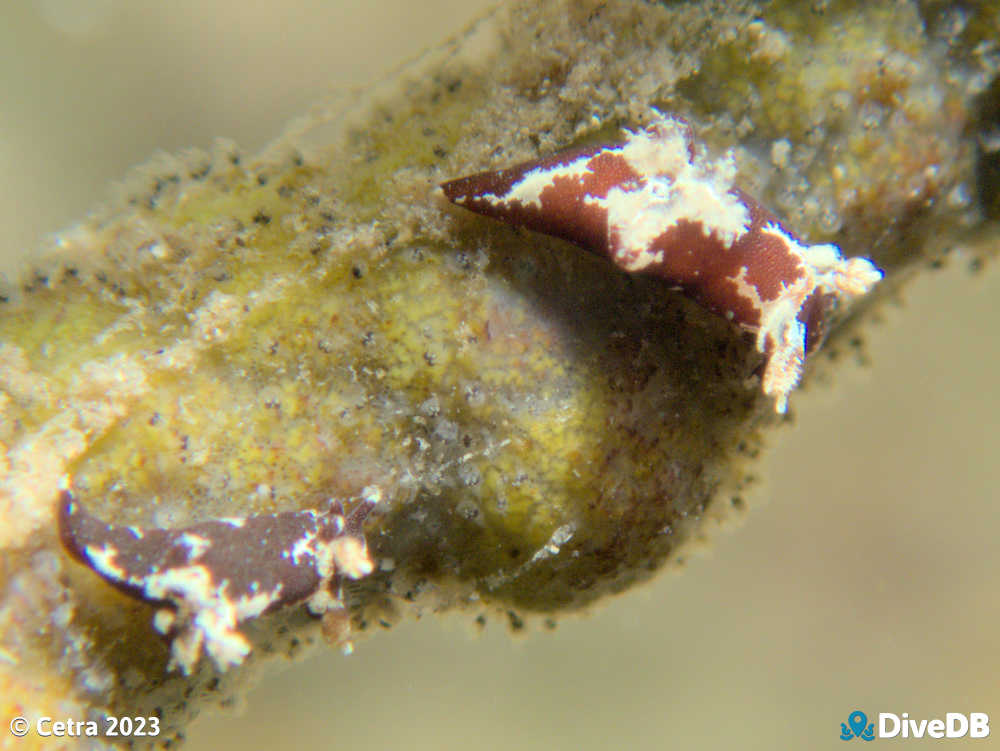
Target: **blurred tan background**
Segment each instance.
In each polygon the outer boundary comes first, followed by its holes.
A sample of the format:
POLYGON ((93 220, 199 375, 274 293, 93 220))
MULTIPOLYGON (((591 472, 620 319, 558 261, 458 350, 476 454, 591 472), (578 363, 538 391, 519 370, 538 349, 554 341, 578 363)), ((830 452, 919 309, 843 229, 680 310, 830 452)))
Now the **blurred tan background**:
MULTIPOLYGON (((948 711, 993 713, 994 737, 984 742, 950 741, 948 747, 996 748, 1000 730, 1000 397, 995 374, 1000 363, 1000 269, 971 278, 959 261, 910 287, 904 307, 890 310, 868 335, 872 368, 843 367, 835 391, 815 388, 792 398, 799 425, 780 434, 761 469, 767 480, 742 528, 718 535, 712 552, 693 559, 682 576, 667 575, 602 607, 590 617, 564 619, 555 631, 512 640, 499 622, 473 637, 468 615, 410 623, 364 642, 350 659, 329 651, 273 677, 250 694, 246 713, 205 716, 191 727, 188 749, 272 748, 309 743, 356 749, 844 748, 838 730, 852 710, 906 712, 915 718, 943 717, 948 711)), ((489 4, 484 0, 288 0, 254 4, 243 1, 10 0, 0 12, 0 270, 32 252, 43 235, 67 225, 108 194, 109 183, 156 151, 209 145, 214 136, 230 137, 253 153, 317 100, 340 88, 370 81, 464 26, 489 4)))

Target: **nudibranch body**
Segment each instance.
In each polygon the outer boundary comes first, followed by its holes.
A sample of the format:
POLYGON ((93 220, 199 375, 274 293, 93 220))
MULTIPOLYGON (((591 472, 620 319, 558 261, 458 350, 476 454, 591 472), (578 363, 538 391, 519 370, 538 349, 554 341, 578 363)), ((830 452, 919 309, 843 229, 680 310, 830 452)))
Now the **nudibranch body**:
POLYGON ((609 259, 626 271, 653 274, 756 336, 756 347, 766 358, 762 384, 764 393, 774 398, 777 412, 785 412, 788 396, 800 379, 806 354, 820 345, 825 321, 833 305, 867 293, 883 274, 866 258, 843 258, 836 246, 803 244, 769 211, 733 184, 737 169, 732 153, 713 161, 695 141, 686 121, 662 115, 645 129, 627 132, 624 143, 573 149, 502 170, 485 172, 443 183, 445 197, 466 209, 567 240, 609 259))
POLYGON ((327 510, 308 510, 207 521, 177 530, 109 525, 85 511, 68 490, 63 492, 59 517, 60 535, 66 550, 110 583, 130 595, 158 606, 153 622, 155 629, 171 639, 171 663, 189 675, 204 650, 221 670, 240 663, 250 651, 250 644, 237 628, 239 623, 283 607, 305 602, 312 613, 334 621, 344 617, 346 610, 339 591, 343 578, 359 579, 374 570, 360 525, 381 496, 377 488, 366 488, 357 504, 346 516, 341 504, 332 500, 327 510))

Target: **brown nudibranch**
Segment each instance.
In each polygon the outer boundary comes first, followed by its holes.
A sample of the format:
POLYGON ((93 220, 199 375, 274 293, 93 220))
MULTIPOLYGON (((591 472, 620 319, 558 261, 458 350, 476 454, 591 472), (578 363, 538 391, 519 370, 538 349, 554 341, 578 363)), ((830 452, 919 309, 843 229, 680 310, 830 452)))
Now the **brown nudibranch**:
POLYGON ((788 396, 800 379, 806 355, 820 346, 825 322, 833 307, 868 292, 883 276, 867 258, 843 258, 835 244, 807 245, 795 237, 773 214, 733 184, 736 168, 732 153, 713 161, 695 141, 687 122, 659 114, 656 120, 643 130, 627 131, 623 143, 568 150, 503 170, 483 172, 440 185, 448 200, 474 212, 564 239, 608 258, 624 270, 655 275, 755 336, 757 349, 766 356, 762 386, 780 414, 786 411, 788 396))
POLYGON ((330 622, 343 620, 347 612, 339 589, 344 577, 358 579, 373 571, 361 524, 381 497, 377 488, 367 488, 348 514, 339 501, 331 501, 327 509, 295 511, 206 521, 181 529, 144 528, 111 525, 86 512, 68 489, 63 491, 59 514, 59 531, 64 546, 73 556, 126 594, 156 606, 153 627, 171 640, 171 664, 190 674, 204 649, 221 671, 244 660, 251 646, 237 628, 239 623, 286 606, 306 603, 310 611, 330 622))

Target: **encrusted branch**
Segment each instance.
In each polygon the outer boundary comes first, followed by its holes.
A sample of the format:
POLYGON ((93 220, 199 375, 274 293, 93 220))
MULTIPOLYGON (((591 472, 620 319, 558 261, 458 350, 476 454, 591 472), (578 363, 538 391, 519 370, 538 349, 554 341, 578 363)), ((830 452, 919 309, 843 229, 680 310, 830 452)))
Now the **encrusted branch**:
MULTIPOLYGON (((202 705, 237 694, 266 655, 287 655, 323 638, 344 645, 373 623, 445 608, 549 617, 619 591, 682 557, 710 519, 727 519, 742 502, 765 431, 787 420, 775 414, 802 371, 804 385, 837 354, 853 350, 864 315, 914 273, 956 246, 996 247, 997 188, 986 133, 996 128, 996 57, 981 52, 998 34, 995 17, 969 10, 962 30, 941 37, 930 4, 828 2, 819 18, 812 3, 555 1, 509 4, 478 26, 475 44, 450 43, 334 119, 306 119, 257 159, 225 147, 158 163, 132 178, 122 202, 72 228, 0 303, 0 696, 15 697, 26 714, 158 716, 163 740, 175 737, 202 705), (638 182, 604 208, 614 243, 577 216, 560 215, 561 235, 612 257, 623 269, 557 239, 486 221, 446 201, 484 201, 487 182, 450 182, 465 175, 544 161, 565 147, 590 159, 629 128, 637 139, 655 111, 689 122, 709 155, 688 165, 724 172, 716 207, 743 205, 746 235, 785 244, 770 260, 796 260, 765 294, 756 251, 718 278, 729 298, 707 283, 631 274, 664 248, 632 241, 652 224, 619 216, 637 209, 638 182), (828 332, 825 348, 801 364, 822 323, 828 332), (832 311, 829 296, 857 299, 832 311)), ((649 180, 660 212, 683 209, 688 228, 700 222, 695 271, 739 245, 726 220, 666 196, 676 183, 649 180)))

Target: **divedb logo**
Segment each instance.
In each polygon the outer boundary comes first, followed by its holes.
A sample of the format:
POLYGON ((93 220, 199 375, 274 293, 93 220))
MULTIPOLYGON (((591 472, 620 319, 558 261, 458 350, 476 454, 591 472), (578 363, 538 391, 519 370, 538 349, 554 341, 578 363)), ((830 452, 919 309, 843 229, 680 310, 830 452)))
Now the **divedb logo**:
POLYGON ((846 723, 841 723, 840 740, 849 741, 856 738, 865 741, 871 741, 876 738, 949 739, 965 738, 980 739, 990 736, 989 717, 986 713, 974 712, 968 714, 952 712, 946 713, 944 718, 913 719, 905 712, 898 714, 883 712, 877 714, 877 722, 869 722, 866 713, 856 709, 849 715, 846 723))

